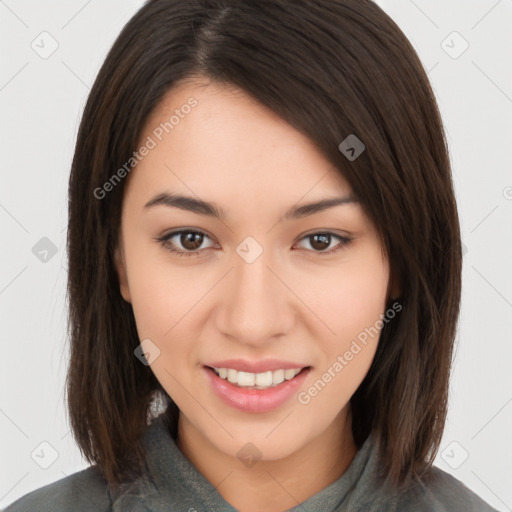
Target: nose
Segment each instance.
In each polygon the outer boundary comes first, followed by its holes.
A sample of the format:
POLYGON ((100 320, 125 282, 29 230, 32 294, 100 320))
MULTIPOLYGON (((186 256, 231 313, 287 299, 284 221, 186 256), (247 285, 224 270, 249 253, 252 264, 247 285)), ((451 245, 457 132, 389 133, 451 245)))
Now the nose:
POLYGON ((237 254, 234 255, 233 268, 220 290, 220 305, 217 317, 217 329, 226 336, 246 345, 262 346, 289 332, 292 328, 295 320, 295 312, 293 304, 293 294, 286 285, 286 276, 280 267, 271 261, 265 250, 259 257, 250 264, 237 254))

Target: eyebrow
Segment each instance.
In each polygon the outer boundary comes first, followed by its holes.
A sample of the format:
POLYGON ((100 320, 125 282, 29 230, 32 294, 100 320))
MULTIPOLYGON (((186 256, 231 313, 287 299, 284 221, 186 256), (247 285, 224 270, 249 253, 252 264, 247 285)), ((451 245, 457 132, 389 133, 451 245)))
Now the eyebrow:
MULTIPOLYGON (((164 193, 160 193, 145 204, 144 208, 149 208, 160 205, 176 208, 202 215, 216 218, 220 220, 224 219, 226 215, 223 209, 212 203, 191 197, 177 194, 164 193)), ((347 196, 345 197, 337 197, 325 199, 319 201, 292 207, 286 212, 282 218, 284 220, 300 219, 336 206, 350 204, 359 202, 354 196, 347 196)))

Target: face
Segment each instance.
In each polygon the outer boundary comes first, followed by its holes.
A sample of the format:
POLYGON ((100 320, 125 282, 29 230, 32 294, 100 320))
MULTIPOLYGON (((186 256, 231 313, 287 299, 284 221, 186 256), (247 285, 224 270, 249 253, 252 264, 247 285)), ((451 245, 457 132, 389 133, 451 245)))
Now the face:
POLYGON ((128 178, 123 204, 120 239, 116 257, 123 298, 132 304, 138 332, 149 359, 151 370, 181 411, 180 421, 222 453, 235 457, 242 446, 251 441, 266 460, 286 457, 343 424, 350 399, 368 371, 377 347, 378 335, 368 335, 368 330, 380 326, 388 296, 389 266, 377 234, 345 181, 308 138, 238 89, 206 82, 184 84, 170 91, 148 121, 138 144, 150 146, 128 178), (327 199, 343 199, 320 208, 300 208, 327 199))

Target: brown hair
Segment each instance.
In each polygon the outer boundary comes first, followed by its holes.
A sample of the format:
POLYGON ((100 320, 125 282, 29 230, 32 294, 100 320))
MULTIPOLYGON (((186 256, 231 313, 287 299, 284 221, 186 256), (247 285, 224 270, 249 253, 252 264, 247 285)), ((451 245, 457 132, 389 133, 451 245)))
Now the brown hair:
MULTIPOLYGON (((437 453, 445 425, 452 353, 460 306, 462 257, 459 222, 444 131, 436 100, 420 60, 402 31, 384 11, 370 0, 149 0, 129 21, 111 48, 92 88, 82 117, 69 181, 68 272, 69 330, 71 353, 66 392, 72 431, 85 459, 97 465, 111 485, 131 479, 140 473, 144 456, 141 443, 155 391, 166 394, 152 372, 133 355, 139 341, 131 305, 122 300, 113 255, 117 245, 125 180, 121 180, 103 200, 94 194, 132 155, 146 121, 166 92, 188 78, 198 76, 240 87, 311 139, 349 183, 379 233, 391 265, 391 275, 400 285, 401 314, 382 329, 378 348, 370 370, 351 400, 354 438, 359 448, 371 432, 377 441, 385 474, 396 488, 425 473, 437 453), (358 158, 350 162, 337 147, 350 134, 355 134, 367 147, 358 158)), ((175 430, 179 409, 168 396, 168 422, 175 430)))

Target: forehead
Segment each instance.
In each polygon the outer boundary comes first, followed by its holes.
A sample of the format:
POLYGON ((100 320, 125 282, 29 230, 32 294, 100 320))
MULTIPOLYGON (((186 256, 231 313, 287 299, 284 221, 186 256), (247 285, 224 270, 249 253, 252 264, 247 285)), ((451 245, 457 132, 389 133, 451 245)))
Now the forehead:
POLYGON ((139 163, 130 177, 130 181, 137 183, 137 190, 148 193, 177 190, 216 199, 219 203, 232 202, 235 195, 245 201, 280 202, 285 204, 327 196, 351 195, 349 184, 319 150, 311 140, 278 116, 275 112, 258 102, 242 90, 230 84, 223 84, 195 78, 168 91, 149 117, 139 139, 138 148, 150 140, 153 147, 139 163))

